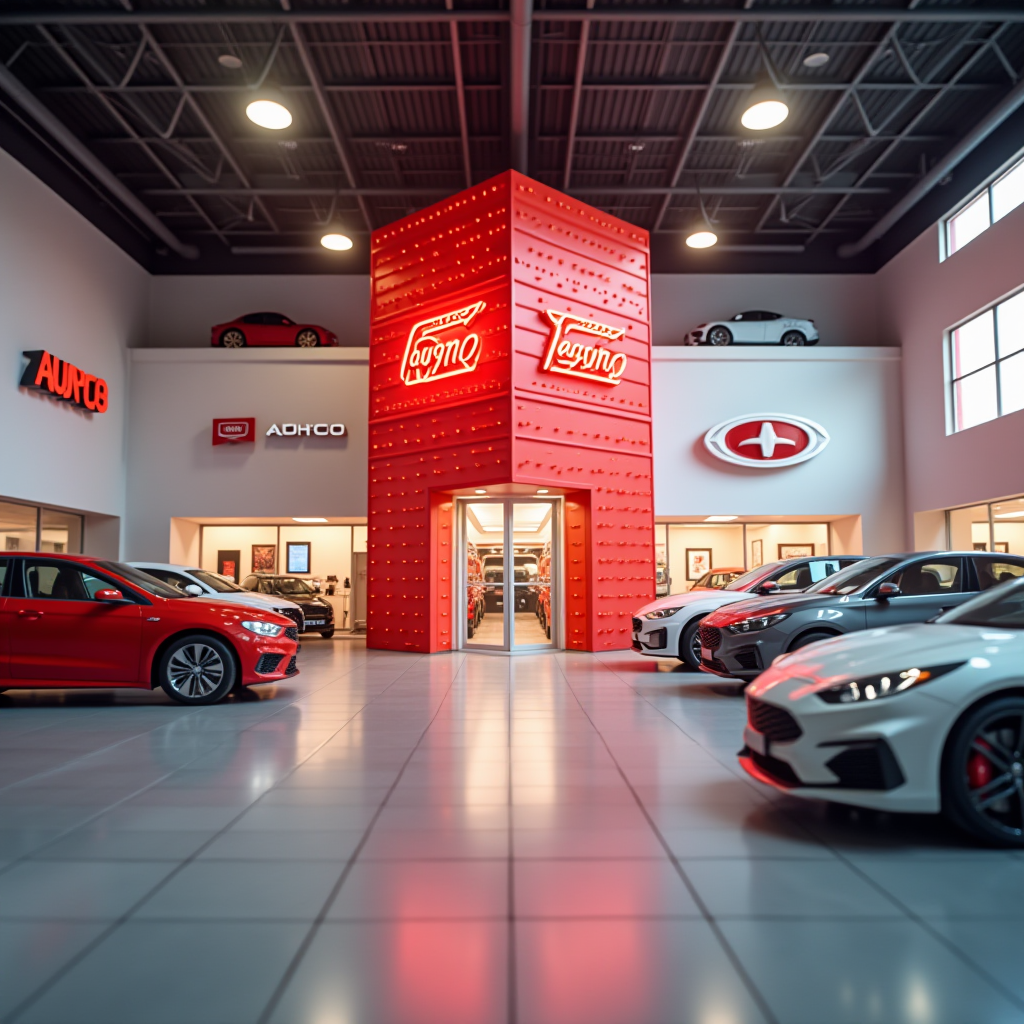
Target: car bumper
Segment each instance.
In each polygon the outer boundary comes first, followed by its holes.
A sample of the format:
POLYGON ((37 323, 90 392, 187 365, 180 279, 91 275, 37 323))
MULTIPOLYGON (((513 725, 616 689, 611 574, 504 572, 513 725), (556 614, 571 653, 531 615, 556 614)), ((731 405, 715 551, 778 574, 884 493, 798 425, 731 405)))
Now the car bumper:
POLYGON ((334 620, 333 609, 332 611, 323 613, 316 611, 304 612, 304 622, 301 633, 318 633, 334 627, 334 620))
POLYGON ((673 619, 650 620, 641 619, 633 621, 632 650, 649 656, 678 658, 679 650, 679 639, 682 623, 673 619))
POLYGON ((293 640, 275 640, 270 641, 260 640, 244 645, 236 645, 237 650, 240 646, 241 676, 241 684, 245 686, 276 681, 298 674, 297 656, 301 646, 293 640))
POLYGON ((709 648, 702 648, 701 669, 715 675, 751 681, 770 666, 775 657, 784 651, 787 638, 773 628, 753 633, 733 635, 721 628, 718 643, 709 648))

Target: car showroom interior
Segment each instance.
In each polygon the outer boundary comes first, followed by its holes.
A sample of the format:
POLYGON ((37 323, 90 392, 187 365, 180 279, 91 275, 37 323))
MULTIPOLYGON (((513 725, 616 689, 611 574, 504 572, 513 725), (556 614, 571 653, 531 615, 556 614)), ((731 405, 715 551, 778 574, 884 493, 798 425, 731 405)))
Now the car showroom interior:
POLYGON ((0 589, 0 1024, 1024 1024, 1024 6, 1017 0, 3 0, 0 4, 0 589))

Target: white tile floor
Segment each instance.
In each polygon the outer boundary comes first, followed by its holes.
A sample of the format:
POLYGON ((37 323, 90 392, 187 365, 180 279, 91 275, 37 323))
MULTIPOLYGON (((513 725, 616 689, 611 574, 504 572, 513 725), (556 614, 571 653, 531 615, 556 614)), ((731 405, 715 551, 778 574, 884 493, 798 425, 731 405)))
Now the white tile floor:
POLYGON ((736 767, 744 705, 733 688, 630 655, 418 656, 365 651, 360 641, 305 642, 299 678, 213 708, 186 710, 143 692, 8 693, 0 696, 0 1021, 45 1024, 748 1024, 996 1024, 1024 1021, 1024 856, 974 848, 933 819, 843 818, 755 787, 736 767))

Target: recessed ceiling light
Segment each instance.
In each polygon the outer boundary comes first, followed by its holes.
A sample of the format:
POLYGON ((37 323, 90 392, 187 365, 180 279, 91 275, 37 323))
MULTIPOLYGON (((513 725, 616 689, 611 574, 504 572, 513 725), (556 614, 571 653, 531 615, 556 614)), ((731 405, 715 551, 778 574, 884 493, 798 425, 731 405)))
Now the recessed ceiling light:
POLYGON ((645 147, 645 143, 638 142, 629 144, 628 148, 630 152, 637 153, 644 151, 645 147))
POLYGON ((802 62, 805 67, 812 68, 816 68, 821 67, 828 63, 830 59, 830 54, 823 52, 815 52, 805 57, 802 62))
POLYGON ((292 517, 293 522, 306 523, 324 523, 328 522, 328 519, 324 517, 292 517))
POLYGON ((546 489, 537 489, 536 493, 539 494, 548 494, 550 490, 546 489))
POLYGON ((336 232, 332 232, 323 235, 320 241, 323 247, 335 251, 344 251, 352 249, 354 244, 351 238, 344 234, 336 232))
POLYGON ((718 242, 718 237, 716 233, 707 229, 703 229, 694 231, 686 237, 686 245, 691 248, 700 249, 708 248, 713 246, 718 242))
POLYGON ((475 489, 475 493, 479 495, 487 494, 487 490, 485 489, 475 489))
POLYGON ((704 522, 730 522, 740 518, 736 515, 713 515, 705 518, 704 522))
POLYGON ((291 125, 292 121, 292 115, 286 106, 278 100, 269 98, 261 98, 251 101, 246 108, 246 115, 254 123, 261 127, 271 130, 281 130, 291 125))
POLYGON ((749 130, 762 131, 775 127, 785 121, 789 114, 789 108, 779 91, 767 76, 763 76, 758 82, 750 95, 741 118, 741 124, 749 130))
POLYGON ((237 70, 241 68, 243 63, 241 59, 233 54, 226 53, 218 55, 217 59, 218 63, 223 67, 233 70, 237 70))

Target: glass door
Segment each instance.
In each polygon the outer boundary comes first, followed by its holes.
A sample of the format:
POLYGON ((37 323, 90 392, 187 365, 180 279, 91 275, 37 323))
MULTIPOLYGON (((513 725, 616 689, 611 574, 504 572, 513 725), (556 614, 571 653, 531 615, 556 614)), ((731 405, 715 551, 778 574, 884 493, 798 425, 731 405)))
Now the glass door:
POLYGON ((458 592, 465 595, 464 605, 455 612, 464 621, 456 623, 462 647, 507 651, 557 647, 559 623, 556 579, 552 568, 557 565, 558 532, 556 526, 558 506, 557 501, 523 501, 513 498, 460 502, 459 526, 461 550, 459 562, 463 579, 458 592))

